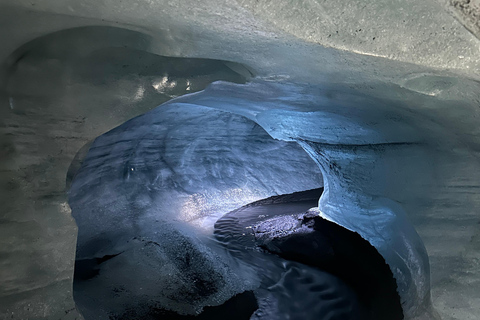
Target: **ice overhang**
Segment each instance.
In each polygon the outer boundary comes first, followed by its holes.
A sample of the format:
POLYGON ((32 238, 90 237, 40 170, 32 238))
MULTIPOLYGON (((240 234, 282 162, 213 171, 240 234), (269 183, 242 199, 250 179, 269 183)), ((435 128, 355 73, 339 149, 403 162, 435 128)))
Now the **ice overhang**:
MULTIPOLYGON (((98 66, 112 66, 111 58, 134 60, 134 56, 155 60, 157 55, 218 60, 241 79, 256 74, 258 82, 240 85, 214 84, 201 94, 182 98, 175 103, 184 107, 199 105, 235 113, 256 122, 277 140, 297 140, 319 165, 330 180, 319 207, 322 215, 351 230, 358 230, 386 256, 394 243, 401 253, 388 259, 406 267, 396 273, 405 275, 406 294, 424 299, 428 290, 427 265, 402 259, 412 253, 422 252, 422 247, 411 247, 400 237, 383 237, 387 234, 402 235, 395 227, 404 225, 404 216, 414 225, 426 246, 432 262, 432 296, 442 315, 448 316, 458 309, 465 318, 477 316, 480 311, 470 301, 477 299, 462 283, 477 283, 479 276, 474 263, 478 253, 478 175, 479 43, 474 21, 476 2, 407 2, 290 3, 222 2, 217 1, 170 3, 148 1, 120 4, 110 1, 6 1, 1 4, 0 56, 1 104, 0 119, 4 133, 1 138, 2 202, 5 206, 0 233, 6 258, 1 271, 6 283, 1 292, 2 314, 20 318, 70 316, 76 312, 70 294, 75 240, 75 228, 65 196, 64 177, 77 150, 97 136, 177 95, 172 89, 180 83, 162 73, 154 76, 136 70, 153 65, 129 63, 121 79, 115 78, 123 64, 103 71, 98 66), (345 219, 341 213, 351 206, 358 208, 359 220, 345 219), (40 53, 36 44, 50 38, 49 49, 40 53), (85 56, 104 57, 95 67, 85 56), (456 21, 442 5, 458 12, 456 21), (370 216, 377 218, 373 228, 362 228, 370 223, 370 216), (112 75, 110 79, 93 79, 99 74, 112 75), (404 270, 418 273, 416 278, 404 270), (410 279, 421 279, 412 285, 410 279)), ((224 77, 206 79, 205 84, 224 77)), ((204 201, 200 195, 191 202, 204 201)))

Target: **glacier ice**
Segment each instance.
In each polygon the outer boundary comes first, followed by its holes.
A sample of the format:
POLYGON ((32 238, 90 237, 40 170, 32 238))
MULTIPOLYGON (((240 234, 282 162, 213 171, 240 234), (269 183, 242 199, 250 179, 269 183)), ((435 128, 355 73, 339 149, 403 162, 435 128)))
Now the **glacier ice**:
MULTIPOLYGON (((403 319, 403 313, 398 294, 396 282, 388 266, 375 248, 357 234, 319 217, 315 208, 323 188, 264 199, 230 212, 217 221, 215 225, 215 237, 236 255, 244 259, 248 254, 255 257, 249 261, 259 266, 262 273, 266 273, 268 264, 264 262, 267 258, 256 252, 254 248, 260 248, 266 252, 275 254, 284 259, 280 265, 287 266, 293 261, 300 262, 291 269, 287 269, 276 283, 268 287, 267 296, 271 306, 259 306, 257 313, 264 313, 263 307, 270 314, 277 314, 280 306, 285 318, 320 319, 332 314, 343 319, 403 319)), ((254 293, 260 298, 265 295, 261 288, 254 293)))
MULTIPOLYGON (((196 98, 218 109, 228 110, 252 120, 277 139, 299 141, 329 178, 318 212, 323 216, 353 230, 358 229, 382 250, 393 244, 402 256, 412 251, 414 259, 404 261, 394 256, 388 257, 402 266, 396 276, 405 275, 405 296, 422 296, 429 282, 423 282, 428 270, 426 263, 412 263, 423 250, 420 246, 408 247, 403 239, 385 237, 393 225, 416 238, 409 226, 409 220, 422 239, 430 258, 433 307, 444 320, 478 318, 480 302, 477 288, 479 281, 478 160, 479 40, 462 25, 474 32, 474 0, 467 6, 461 1, 355 1, 322 3, 313 1, 264 3, 253 1, 189 1, 175 2, 138 0, 120 4, 114 1, 68 0, 64 1, 4 0, 0 4, 0 132, 0 201, 2 209, 0 225, 0 318, 72 319, 81 317, 76 311, 71 292, 76 229, 65 194, 65 173, 74 174, 79 168, 74 164, 68 169, 77 151, 103 133, 175 96, 203 88, 213 80, 243 82, 255 72, 258 82, 237 87, 225 83, 208 88, 208 94, 196 98), (218 63, 206 77, 198 76, 196 89, 190 77, 165 77, 166 64, 147 63, 162 60, 158 55, 176 57, 179 66, 186 61, 178 58, 215 58, 218 63), (359 219, 354 221, 339 214, 354 206, 359 219), (375 213, 373 231, 368 213, 375 213), (443 8, 456 11, 457 20, 443 8), (49 41, 48 50, 36 50, 49 41), (331 127, 324 117, 338 124, 331 127)), ((207 230, 212 221, 205 217, 195 221, 195 230, 207 230)), ((205 203, 211 200, 196 195, 190 203, 205 203)), ((184 97, 192 105, 204 105, 192 97, 184 97)), ((105 255, 103 264, 113 263, 115 258, 105 255)), ((422 303, 409 300, 408 305, 414 309, 422 303)), ((196 70, 198 59, 185 64, 196 70)))
POLYGON ((409 220, 402 202, 413 192, 418 197, 419 190, 412 181, 421 175, 423 184, 434 176, 436 168, 430 161, 434 133, 440 126, 402 102, 368 96, 351 90, 347 99, 341 94, 324 95, 316 87, 294 83, 254 80, 246 84, 214 83, 204 91, 175 99, 142 116, 134 119, 96 139, 72 186, 70 203, 79 228, 77 259, 107 256, 128 250, 128 241, 137 236, 156 239, 157 225, 167 225, 166 221, 185 221, 198 230, 211 230, 214 222, 225 213, 249 202, 272 195, 311 189, 318 186, 323 173, 326 190, 319 201, 318 214, 325 218, 359 234, 373 245, 383 256, 393 272, 406 316, 412 318, 430 312, 430 285, 428 256, 422 241, 409 220))
POLYGON ((331 98, 319 95, 316 88, 292 84, 253 81, 245 85, 215 83, 203 92, 180 98, 174 102, 183 101, 239 113, 257 122, 274 138, 286 141, 297 141, 321 167, 325 177, 325 192, 319 203, 319 214, 359 234, 377 248, 389 264, 396 279, 405 312, 408 317, 413 317, 430 307, 429 267, 427 253, 421 241, 396 198, 384 184, 402 183, 393 176, 386 182, 386 167, 396 165, 398 174, 403 175, 412 170, 412 174, 418 174, 420 169, 425 177, 432 173, 424 167, 428 158, 419 144, 427 144, 429 128, 417 123, 424 120, 412 116, 411 110, 397 106, 392 102, 351 94, 355 98, 344 102, 342 96, 331 98), (416 163, 397 164, 398 154, 407 153, 411 156, 416 155, 416 163), (346 114, 356 114, 354 121, 345 119, 346 114), (370 111, 384 103, 381 113, 370 111), (393 165, 389 160, 394 159, 393 165))
POLYGON ((322 174, 311 158, 296 143, 276 141, 254 122, 244 117, 227 112, 172 100, 172 102, 131 120, 98 138, 93 142, 81 168, 76 172, 71 186, 69 203, 78 226, 77 253, 77 269, 90 274, 75 282, 74 289, 76 302, 86 319, 102 319, 127 315, 143 318, 154 308, 161 308, 183 314, 197 314, 205 307, 219 305, 236 294, 258 287, 256 276, 228 261, 232 259, 202 242, 213 232, 213 224, 222 215, 247 203, 274 195, 322 187, 322 174), (87 263, 98 261, 89 268, 87 263))

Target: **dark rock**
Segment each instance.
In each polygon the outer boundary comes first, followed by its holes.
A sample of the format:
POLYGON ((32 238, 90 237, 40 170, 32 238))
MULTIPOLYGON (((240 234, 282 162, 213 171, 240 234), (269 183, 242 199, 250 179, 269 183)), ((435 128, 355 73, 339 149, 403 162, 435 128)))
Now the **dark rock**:
MULTIPOLYGON (((313 216, 309 213, 298 215, 301 220, 297 228, 284 235, 277 233, 271 237, 266 237, 264 232, 256 237, 259 247, 286 259, 300 262, 308 265, 317 267, 341 278, 355 290, 360 301, 367 307, 371 320, 390 320, 403 319, 403 313, 397 289, 396 282, 390 269, 383 258, 373 246, 358 234, 317 216, 313 216)), ((281 221, 281 217, 275 217, 269 222, 273 225, 277 219, 281 221)))
POLYGON ((205 307, 200 315, 181 315, 174 312, 153 306, 148 306, 148 314, 138 315, 138 310, 127 310, 123 315, 115 317, 111 317, 112 320, 193 320, 248 320, 258 307, 257 301, 253 292, 251 291, 246 291, 231 298, 221 305, 219 306, 215 306, 205 307))

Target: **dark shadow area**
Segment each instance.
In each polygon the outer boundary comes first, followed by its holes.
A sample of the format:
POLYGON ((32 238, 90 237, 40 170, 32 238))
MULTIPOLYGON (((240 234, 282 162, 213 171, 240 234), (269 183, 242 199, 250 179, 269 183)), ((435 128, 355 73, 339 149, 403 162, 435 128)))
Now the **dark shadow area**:
POLYGON ((75 260, 75 269, 74 275, 75 281, 85 281, 89 280, 93 278, 99 274, 99 265, 106 261, 107 261, 117 256, 122 253, 111 255, 107 255, 103 257, 99 258, 85 259, 79 260, 75 260))
MULTIPOLYGON (((320 269, 342 280, 354 291, 359 302, 366 309, 367 319, 374 320, 399 320, 404 318, 395 280, 389 267, 378 251, 359 235, 320 217, 313 211, 306 211, 310 208, 314 207, 323 189, 317 189, 286 195, 276 196, 253 203, 231 212, 217 222, 216 227, 216 235, 219 240, 231 249, 238 252, 239 247, 255 247, 267 253, 272 253, 284 259, 297 262, 320 269), (237 231, 244 231, 249 230, 247 234, 237 233, 237 231)), ((319 305, 325 302, 318 300, 319 305)))
POLYGON ((390 269, 376 249, 359 235, 320 217, 306 214, 301 221, 301 228, 306 228, 309 232, 292 234, 284 237, 279 236, 260 242, 259 246, 269 252, 277 254, 286 259, 296 261, 317 267, 339 277, 352 287, 357 294, 358 298, 369 310, 370 319, 386 320, 391 319, 404 319, 397 288, 396 282, 390 269))
POLYGON ((112 317, 111 320, 192 320, 248 320, 251 316, 258 306, 254 293, 251 291, 247 291, 234 296, 220 306, 210 307, 205 307, 202 313, 196 316, 188 315, 180 315, 174 312, 153 306, 149 308, 150 312, 147 314, 137 315, 136 310, 128 310, 122 315, 118 317, 112 317))

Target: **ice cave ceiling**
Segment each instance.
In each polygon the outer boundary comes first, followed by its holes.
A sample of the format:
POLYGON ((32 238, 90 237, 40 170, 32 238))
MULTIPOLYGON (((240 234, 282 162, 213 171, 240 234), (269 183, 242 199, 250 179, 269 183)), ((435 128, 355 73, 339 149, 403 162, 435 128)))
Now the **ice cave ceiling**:
POLYGON ((475 0, 285 1, 221 0, 187 1, 0 0, 0 319, 196 319, 228 318, 232 312, 242 319, 328 319, 478 319, 480 315, 480 125, 480 2, 475 0))

